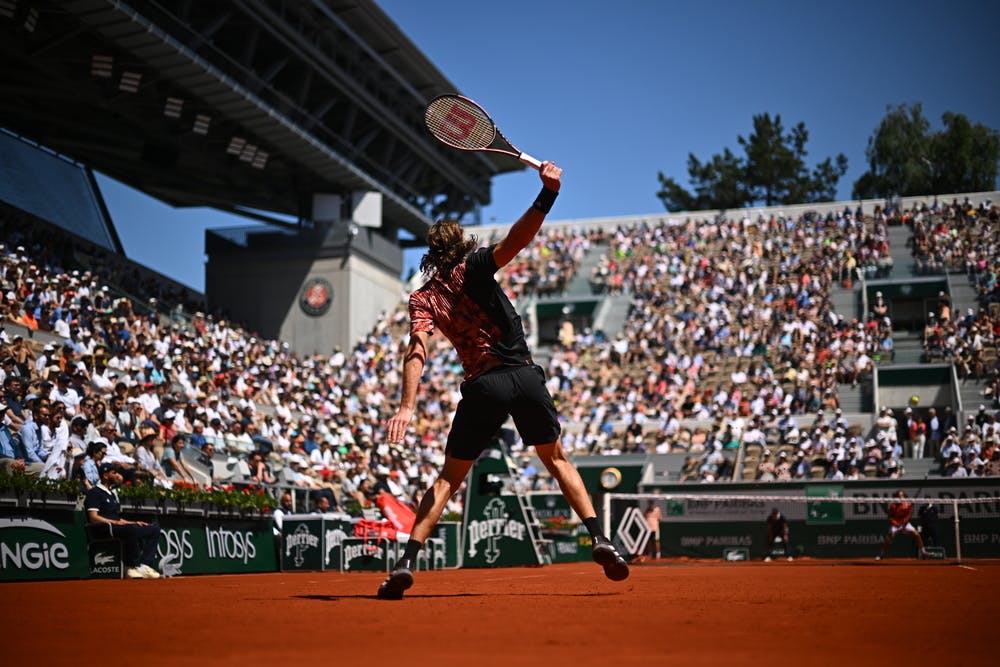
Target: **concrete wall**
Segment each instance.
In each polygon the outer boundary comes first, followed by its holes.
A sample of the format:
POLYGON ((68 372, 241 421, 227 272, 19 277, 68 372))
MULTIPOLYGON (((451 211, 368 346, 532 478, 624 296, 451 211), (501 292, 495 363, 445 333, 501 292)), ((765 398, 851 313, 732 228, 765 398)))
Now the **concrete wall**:
POLYGON ((919 407, 950 406, 956 406, 956 399, 952 385, 950 383, 939 385, 917 385, 906 387, 898 387, 880 388, 879 395, 879 406, 885 405, 898 410, 909 405, 910 397, 916 395, 920 398, 919 407))
POLYGON ((330 353, 334 346, 349 349, 358 338, 369 331, 381 313, 395 308, 401 300, 402 253, 398 246, 371 230, 361 229, 351 236, 349 229, 341 227, 297 235, 279 232, 246 230, 245 236, 231 232, 215 234, 210 231, 205 243, 209 259, 206 268, 206 291, 210 308, 223 308, 234 321, 243 323, 251 330, 266 338, 285 340, 299 354, 330 353), (324 314, 310 314, 303 306, 304 289, 317 278, 332 287, 332 301, 324 314))
POLYGON ((349 262, 351 281, 349 308, 349 316, 348 337, 353 341, 366 334, 384 312, 392 311, 402 301, 403 295, 402 281, 398 275, 390 275, 376 266, 357 257, 351 257, 349 262))
POLYGON ((294 351, 304 354, 320 353, 329 355, 335 345, 347 349, 368 332, 383 312, 390 311, 400 303, 402 291, 400 278, 387 273, 379 267, 358 256, 350 256, 345 263, 343 258, 319 259, 313 263, 305 278, 301 280, 297 292, 298 296, 285 314, 277 338, 289 342, 294 351), (327 313, 320 316, 312 316, 303 311, 299 302, 304 285, 316 278, 323 278, 333 286, 333 301, 327 313))
POLYGON ((293 350, 301 354, 330 354, 334 346, 346 347, 350 340, 350 318, 349 313, 351 285, 350 262, 343 269, 341 258, 327 258, 313 261, 304 276, 300 277, 295 292, 295 298, 287 307, 277 338, 288 342, 293 350), (301 308, 302 291, 306 284, 318 278, 326 280, 333 288, 332 295, 333 299, 326 313, 318 316, 309 315, 301 308))

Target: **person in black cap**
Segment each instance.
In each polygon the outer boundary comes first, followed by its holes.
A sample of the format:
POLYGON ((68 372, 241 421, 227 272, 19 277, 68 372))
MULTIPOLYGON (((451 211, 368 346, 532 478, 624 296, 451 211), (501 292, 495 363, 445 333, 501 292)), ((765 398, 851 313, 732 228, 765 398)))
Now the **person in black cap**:
POLYGON ((764 561, 771 561, 773 557, 786 557, 789 562, 792 558, 789 542, 789 531, 787 522, 785 517, 777 508, 773 508, 766 521, 767 525, 767 554, 764 561))
POLYGON ((938 507, 934 503, 932 499, 928 498, 926 502, 918 508, 918 516, 920 520, 920 532, 924 545, 936 547, 940 546, 937 530, 937 524, 939 513, 938 507))
POLYGON ((98 466, 100 482, 87 491, 84 502, 89 528, 92 535, 102 534, 120 539, 125 543, 125 555, 126 577, 136 579, 152 579, 159 578, 160 574, 154 567, 160 530, 159 526, 140 521, 131 521, 121 518, 121 508, 116 489, 122 482, 123 478, 114 465, 109 463, 103 463, 98 466))

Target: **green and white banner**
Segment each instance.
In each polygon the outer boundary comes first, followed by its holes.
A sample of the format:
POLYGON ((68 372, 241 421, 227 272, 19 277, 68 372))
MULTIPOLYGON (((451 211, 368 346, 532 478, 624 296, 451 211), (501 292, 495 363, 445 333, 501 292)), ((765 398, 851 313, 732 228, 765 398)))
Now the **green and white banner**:
POLYGON ((518 497, 509 488, 512 481, 509 463, 498 447, 486 451, 473 467, 467 486, 464 509, 462 567, 498 567, 542 564, 530 532, 526 516, 518 497))
POLYGON ((280 559, 281 569, 286 571, 305 570, 317 571, 322 570, 337 570, 341 568, 341 550, 344 539, 353 536, 353 521, 347 514, 294 514, 285 516, 283 520, 283 533, 280 546, 281 550, 280 559))
MULTIPOLYGON (((913 526, 921 532, 925 545, 941 547, 948 558, 957 556, 959 546, 963 558, 1000 558, 1000 485, 991 479, 941 480, 871 480, 843 483, 734 484, 722 486, 657 485, 651 488, 667 497, 644 496, 640 499, 621 498, 612 505, 612 528, 622 541, 638 548, 646 534, 640 511, 650 500, 659 503, 664 516, 661 522, 661 551, 664 555, 730 559, 747 552, 751 558, 763 558, 768 552, 766 519, 772 508, 778 508, 788 523, 790 536, 787 548, 790 555, 823 558, 875 558, 889 531, 887 511, 897 490, 903 490, 914 505, 913 526), (919 509, 930 504, 935 508, 931 518, 921 520, 919 509), (958 520, 956 524, 954 499, 972 502, 958 503, 958 520), (796 500, 782 500, 783 495, 796 500)), ((889 556, 915 556, 915 540, 904 534, 892 543, 889 556)))
POLYGON ((159 570, 166 576, 231 573, 269 572, 277 570, 272 523, 269 518, 257 520, 237 520, 174 516, 166 515, 158 517, 161 533, 158 546, 159 570))
POLYGON ((82 513, 71 510, 34 510, 28 515, 11 510, 3 510, 0 514, 0 580, 62 579, 87 577, 89 573, 87 545, 84 536, 82 513))

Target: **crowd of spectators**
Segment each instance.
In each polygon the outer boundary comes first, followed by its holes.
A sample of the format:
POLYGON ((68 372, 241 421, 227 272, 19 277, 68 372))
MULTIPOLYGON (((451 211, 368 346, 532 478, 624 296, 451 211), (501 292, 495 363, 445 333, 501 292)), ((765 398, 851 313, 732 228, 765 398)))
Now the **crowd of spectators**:
MULTIPOLYGON (((905 221, 912 229, 913 233, 909 243, 917 272, 921 274, 939 274, 946 271, 964 271, 972 281, 996 274, 997 251, 1000 238, 1000 207, 985 199, 979 206, 973 206, 967 199, 962 202, 941 203, 936 199, 930 204, 924 204, 915 210, 905 221)), ((996 292, 996 285, 992 283, 979 293, 982 300, 1000 296, 996 292)))
POLYGON ((569 420, 585 425, 579 432, 566 435, 572 452, 682 451, 696 445, 681 424, 692 421, 717 423, 712 433, 740 437, 751 420, 837 409, 839 383, 856 384, 870 374, 875 358, 891 347, 891 323, 886 315, 863 322, 840 317, 833 309, 829 297, 831 286, 842 281, 851 258, 850 270, 877 263, 886 255, 886 225, 846 209, 840 215, 730 219, 649 224, 614 231, 607 258, 596 268, 594 277, 599 289, 620 293, 633 304, 621 334, 601 345, 591 331, 581 331, 570 345, 556 346, 550 365, 550 389, 568 413, 569 420), (613 423, 627 426, 652 420, 662 425, 642 438, 615 440, 613 423))
POLYGON ((1000 476, 1000 421, 982 405, 976 414, 969 416, 961 429, 951 425, 941 436, 940 445, 941 475, 948 477, 969 477, 1000 476))
POLYGON ((934 415, 935 428, 928 427, 945 477, 990 476, 1000 474, 1000 455, 997 451, 1000 432, 994 413, 1000 406, 1000 361, 996 350, 1000 339, 1000 207, 988 200, 975 207, 966 201, 940 205, 936 200, 931 206, 925 206, 913 217, 911 245, 918 272, 933 274, 947 272, 965 277, 974 290, 975 306, 956 313, 948 295, 940 293, 937 311, 929 313, 922 337, 925 359, 953 361, 959 380, 981 384, 984 403, 962 428, 952 422, 941 425, 934 415))
MULTIPOLYGON (((594 246, 606 243, 606 234, 602 229, 564 228, 541 229, 532 244, 521 252, 498 276, 501 286, 513 301, 523 297, 560 295, 564 293, 569 283, 575 276, 582 259, 594 246)), ((483 241, 486 245, 500 241, 500 232, 495 232, 483 241)))
POLYGON ((724 453, 742 443, 746 457, 743 478, 764 482, 801 480, 822 478, 836 481, 867 479, 895 479, 904 476, 906 458, 922 455, 925 446, 939 464, 938 472, 945 477, 975 477, 1000 476, 1000 423, 983 405, 977 414, 969 417, 966 424, 960 429, 950 411, 938 417, 932 409, 926 421, 908 406, 901 415, 886 407, 881 409, 873 427, 866 433, 855 424, 849 424, 839 409, 830 416, 821 411, 806 423, 788 418, 752 419, 743 437, 725 443, 733 434, 727 431, 721 439, 717 429, 699 446, 691 447, 680 471, 680 481, 709 482, 724 478, 733 472, 733 461, 724 453))
POLYGON ((966 276, 975 293, 976 305, 961 312, 955 312, 949 296, 942 292, 939 296, 937 310, 929 312, 922 338, 925 360, 945 359, 953 361, 960 379, 982 381, 989 384, 986 395, 996 406, 996 386, 1000 364, 997 359, 996 351, 1000 327, 1000 208, 986 200, 977 208, 965 202, 940 205, 936 200, 932 206, 924 206, 914 216, 910 243, 918 271, 925 273, 949 272, 966 276))
POLYGON ((200 486, 237 482, 280 485, 304 491, 313 502, 324 496, 335 508, 369 504, 380 486, 394 489, 402 500, 416 501, 432 480, 433 471, 442 461, 445 424, 459 397, 454 376, 460 367, 452 353, 434 356, 427 407, 408 442, 393 446, 380 444, 378 433, 387 408, 384 387, 395 388, 399 382, 401 340, 407 323, 402 307, 381 320, 354 348, 327 356, 299 357, 284 343, 262 340, 222 319, 197 312, 186 322, 173 321, 161 310, 170 310, 170 302, 159 302, 160 309, 137 315, 137 299, 111 296, 106 275, 76 262, 77 252, 57 253, 52 250, 69 245, 55 241, 54 233, 4 218, 0 251, 0 293, 5 322, 64 336, 44 346, 4 331, 0 334, 0 377, 4 428, 0 432, 4 467, 57 478, 79 478, 84 485, 96 483, 96 465, 107 459, 120 467, 127 482, 171 486, 179 481, 200 486))
MULTIPOLYGON (((398 389, 408 323, 403 305, 381 318, 355 346, 326 355, 296 356, 285 343, 261 339, 221 317, 197 312, 182 321, 169 316, 181 295, 129 280, 129 269, 42 230, 5 218, 0 260, 3 314, 7 321, 60 336, 58 344, 40 345, 0 333, 0 375, 4 426, 0 431, 5 467, 93 484, 98 464, 111 460, 131 483, 216 485, 238 481, 302 491, 315 504, 338 509, 367 505, 380 490, 416 503, 442 462, 447 425, 460 397, 461 365, 448 343, 435 338, 425 373, 425 399, 405 442, 390 446, 379 436, 398 389), (132 296, 122 296, 115 280, 127 280, 132 296)), ((888 274, 887 216, 846 209, 838 214, 647 223, 611 232, 548 229, 502 277, 511 298, 563 292, 586 252, 607 251, 591 278, 596 290, 619 294, 632 304, 622 332, 609 340, 589 329, 564 331, 551 352, 548 383, 565 422, 563 444, 570 453, 688 452, 682 478, 708 482, 733 477, 739 451, 775 449, 772 475, 777 479, 822 475, 898 476, 903 452, 912 453, 912 438, 860 433, 858 426, 843 422, 837 386, 864 382, 879 359, 892 355, 892 322, 878 297, 865 321, 843 318, 831 307, 830 290, 863 273, 888 274)), ((984 309, 963 318, 948 317, 942 339, 989 345, 1000 323, 987 307, 996 291, 996 225, 964 240, 966 266, 982 293, 984 309)), ((966 474, 988 470, 1000 432, 983 430, 974 457, 959 453, 966 474)), ((954 444, 942 434, 938 454, 951 456, 954 444)), ((963 373, 989 373, 972 359, 963 373)), ((458 512, 460 494, 447 509, 458 512)))
MULTIPOLYGON (((587 330, 555 350, 550 367, 550 389, 583 427, 566 434, 564 442, 571 451, 594 453, 691 451, 680 478, 703 481, 723 480, 734 470, 726 451, 751 444, 763 429, 776 434, 775 442, 792 445, 784 461, 774 460, 777 478, 812 477, 895 477, 903 472, 899 444, 861 436, 858 429, 815 431, 804 435, 776 428, 775 421, 824 410, 839 410, 838 386, 866 381, 876 363, 894 359, 893 328, 885 298, 878 291, 865 321, 846 320, 831 310, 830 287, 862 277, 884 277, 892 271, 887 225, 929 223, 938 211, 908 212, 877 208, 870 219, 858 211, 820 217, 723 220, 683 224, 662 223, 617 230, 608 254, 594 271, 595 290, 629 297, 633 305, 622 334, 602 346, 599 336, 587 330)), ((962 234, 940 234, 961 246, 965 267, 978 290, 981 309, 952 318, 948 294, 941 293, 937 313, 929 318, 927 340, 947 351, 961 378, 989 379, 984 394, 998 406, 997 356, 983 357, 1000 333, 1000 307, 996 306, 998 241, 997 208, 988 204, 959 216, 964 207, 954 202, 946 219, 964 221, 962 234)), ((963 469, 972 476, 990 468, 988 458, 977 468, 974 457, 963 456, 963 469)), ((941 462, 940 436, 929 453, 941 462)), ((905 456, 914 456, 912 438, 906 438, 905 456)))

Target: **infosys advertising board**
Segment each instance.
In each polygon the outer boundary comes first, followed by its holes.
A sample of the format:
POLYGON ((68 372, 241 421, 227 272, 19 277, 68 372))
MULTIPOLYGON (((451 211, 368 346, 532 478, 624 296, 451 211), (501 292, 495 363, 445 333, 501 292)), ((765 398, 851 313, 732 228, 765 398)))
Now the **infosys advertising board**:
POLYGON ((158 570, 167 577, 180 575, 258 572, 272 572, 277 570, 274 536, 270 520, 253 521, 196 519, 164 516, 160 518, 161 533, 158 546, 158 570))
MULTIPOLYGON (((0 580, 60 579, 119 576, 118 550, 109 547, 110 542, 103 542, 99 545, 107 548, 96 553, 94 564, 90 562, 82 512, 32 510, 30 516, 0 515, 0 580)), ((158 546, 158 569, 166 575, 260 572, 272 572, 277 570, 274 538, 270 520, 222 520, 162 516, 157 519, 162 529, 158 546)))

